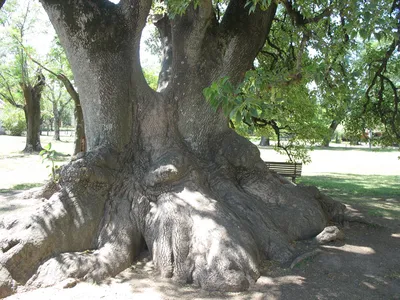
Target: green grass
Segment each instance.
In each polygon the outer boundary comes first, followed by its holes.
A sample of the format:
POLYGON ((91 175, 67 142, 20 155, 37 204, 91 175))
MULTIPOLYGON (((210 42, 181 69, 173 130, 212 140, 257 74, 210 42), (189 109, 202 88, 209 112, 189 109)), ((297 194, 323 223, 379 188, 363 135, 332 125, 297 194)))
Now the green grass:
POLYGON ((315 185, 322 191, 328 195, 344 203, 360 207, 370 215, 400 220, 400 176, 378 175, 365 175, 343 174, 328 174, 330 175, 312 176, 306 176, 299 178, 298 182, 307 185, 315 185))
POLYGON ((368 147, 364 147, 356 145, 351 145, 347 146, 322 147, 318 146, 314 147, 315 150, 319 150, 338 151, 354 151, 373 152, 400 152, 399 148, 395 147, 374 147, 370 149, 368 147))
POLYGON ((13 192, 17 190, 27 190, 35 187, 39 187, 43 185, 43 183, 25 183, 21 184, 17 184, 7 189, 0 189, 0 194, 3 193, 9 193, 13 192))

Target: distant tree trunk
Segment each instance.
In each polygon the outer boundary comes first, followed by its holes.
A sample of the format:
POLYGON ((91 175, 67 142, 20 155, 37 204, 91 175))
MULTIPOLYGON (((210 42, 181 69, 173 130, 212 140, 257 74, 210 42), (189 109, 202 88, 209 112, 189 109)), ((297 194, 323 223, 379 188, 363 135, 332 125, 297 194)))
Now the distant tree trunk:
POLYGON ((264 136, 261 136, 261 138, 259 146, 270 146, 270 139, 264 136))
POLYGON ((61 121, 60 112, 58 108, 58 103, 55 101, 53 101, 52 104, 53 108, 54 122, 54 133, 53 140, 60 141, 60 129, 61 121))
POLYGON ((67 91, 73 100, 75 105, 74 116, 76 121, 75 134, 74 149, 73 156, 80 152, 86 152, 86 140, 85 135, 84 120, 83 113, 80 101, 79 95, 75 89, 71 82, 65 75, 61 73, 57 74, 51 70, 44 66, 39 62, 31 57, 31 60, 50 73, 57 77, 64 85, 67 91))
POLYGON ((86 152, 86 142, 85 133, 84 118, 81 104, 79 95, 69 79, 63 74, 56 74, 57 78, 62 81, 67 91, 73 100, 75 105, 74 110, 74 115, 76 123, 75 128, 75 132, 74 149, 73 156, 80 152, 86 152))
POLYGON ((339 124, 340 123, 335 120, 333 120, 329 128, 329 135, 328 135, 323 139, 322 146, 325 147, 329 147, 330 143, 331 139, 332 140, 334 133, 337 128, 337 127, 339 124))
POLYGON ((22 151, 27 152, 38 152, 42 150, 40 139, 40 135, 41 113, 40 104, 42 92, 45 85, 45 79, 42 74, 38 74, 37 81, 33 87, 29 84, 21 83, 21 88, 22 88, 25 101, 24 111, 27 124, 26 143, 25 149, 22 151))

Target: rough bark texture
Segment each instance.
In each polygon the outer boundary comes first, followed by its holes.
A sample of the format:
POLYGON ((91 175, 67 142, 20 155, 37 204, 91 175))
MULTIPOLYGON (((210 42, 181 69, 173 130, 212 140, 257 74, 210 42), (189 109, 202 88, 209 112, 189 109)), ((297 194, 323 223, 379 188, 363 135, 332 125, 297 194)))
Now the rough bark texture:
POLYGON ((84 126, 84 122, 82 109, 79 101, 77 102, 75 101, 74 115, 76 124, 75 129, 75 133, 74 150, 73 154, 75 155, 80 152, 85 152, 86 150, 86 143, 84 126))
POLYGON ((54 194, 45 193, 46 202, 37 214, 23 220, 4 220, 0 223, 1 243, 0 262, 17 282, 29 286, 47 286, 69 277, 97 280, 114 275, 128 267, 144 247, 148 248, 161 275, 181 282, 194 283, 207 290, 236 291, 244 290, 259 277, 258 265, 263 258, 286 262, 292 257, 291 241, 316 236, 332 218, 339 221, 344 207, 319 193, 316 189, 302 188, 267 170, 255 146, 229 129, 227 119, 220 113, 214 113, 202 96, 202 90, 218 78, 227 75, 238 82, 251 64, 269 31, 276 9, 274 1, 266 12, 257 11, 251 17, 243 8, 245 1, 230 2, 221 24, 217 22, 210 2, 203 1, 197 9, 189 7, 185 15, 171 20, 172 56, 170 81, 160 93, 150 90, 143 76, 139 61, 140 34, 151 4, 148 0, 122 1, 117 6, 106 1, 91 2, 83 0, 67 1, 41 0, 67 52, 78 85, 85 121, 88 152, 75 155, 73 161, 61 170, 60 181, 54 194))
POLYGON ((43 89, 45 85, 45 79, 42 74, 38 74, 36 83, 32 86, 26 83, 21 83, 21 87, 23 92, 25 103, 24 109, 25 117, 27 125, 26 140, 26 144, 24 152, 38 152, 42 150, 40 139, 40 134, 41 114, 40 103, 43 89))

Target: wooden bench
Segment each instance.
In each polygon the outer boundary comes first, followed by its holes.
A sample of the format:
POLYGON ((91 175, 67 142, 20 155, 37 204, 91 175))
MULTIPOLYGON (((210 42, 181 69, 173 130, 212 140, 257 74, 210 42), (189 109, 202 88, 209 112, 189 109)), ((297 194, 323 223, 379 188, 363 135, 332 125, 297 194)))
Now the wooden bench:
POLYGON ((290 177, 295 184, 296 177, 300 177, 301 176, 302 168, 302 163, 297 163, 277 162, 264 162, 267 166, 267 168, 274 171, 278 174, 285 177, 290 177))

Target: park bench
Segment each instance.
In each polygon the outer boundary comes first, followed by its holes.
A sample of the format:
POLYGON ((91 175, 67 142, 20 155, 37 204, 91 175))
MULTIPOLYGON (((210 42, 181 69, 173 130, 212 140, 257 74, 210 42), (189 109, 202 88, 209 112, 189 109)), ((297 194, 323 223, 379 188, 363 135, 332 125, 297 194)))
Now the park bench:
POLYGON ((302 168, 302 163, 297 163, 277 162, 264 162, 267 166, 267 168, 274 171, 278 174, 285 177, 290 177, 295 184, 296 177, 300 177, 301 176, 302 168))

